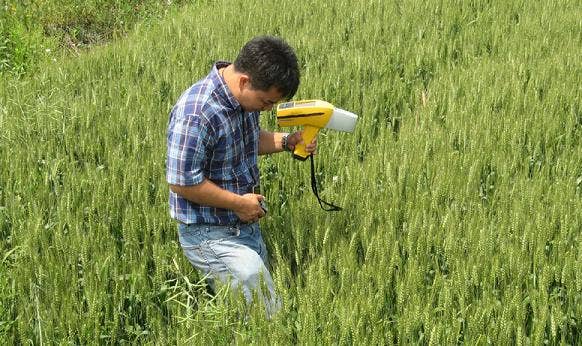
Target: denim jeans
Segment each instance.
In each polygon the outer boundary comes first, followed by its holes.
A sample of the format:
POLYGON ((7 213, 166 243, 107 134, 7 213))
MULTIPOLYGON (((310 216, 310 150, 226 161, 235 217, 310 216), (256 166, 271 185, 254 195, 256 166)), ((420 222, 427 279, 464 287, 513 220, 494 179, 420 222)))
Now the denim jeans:
POLYGON ((179 232, 179 240, 184 253, 193 266, 202 272, 208 278, 208 282, 214 290, 214 279, 224 283, 230 283, 231 288, 241 289, 247 301, 251 303, 254 290, 264 302, 267 310, 267 315, 270 316, 278 310, 280 305, 274 290, 272 278, 266 266, 267 262, 267 250, 257 223, 241 225, 236 227, 209 225, 198 225, 194 224, 188 225, 180 223, 178 228, 179 232), (261 279, 269 292, 262 292, 260 285, 261 279))

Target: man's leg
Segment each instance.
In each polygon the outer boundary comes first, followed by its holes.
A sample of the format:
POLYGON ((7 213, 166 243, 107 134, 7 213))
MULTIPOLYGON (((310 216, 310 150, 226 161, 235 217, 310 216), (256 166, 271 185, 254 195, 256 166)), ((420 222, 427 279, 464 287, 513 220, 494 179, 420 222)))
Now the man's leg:
POLYGON ((263 259, 268 256, 257 225, 246 225, 240 228, 216 226, 182 225, 179 228, 179 239, 185 254, 192 264, 211 280, 216 279, 224 283, 229 282, 233 288, 241 288, 248 302, 252 300, 252 290, 257 290, 258 295, 263 299, 266 305, 268 315, 272 315, 280 307, 275 294, 272 278, 266 267, 263 259), (259 286, 262 278, 268 292, 262 292, 259 286))

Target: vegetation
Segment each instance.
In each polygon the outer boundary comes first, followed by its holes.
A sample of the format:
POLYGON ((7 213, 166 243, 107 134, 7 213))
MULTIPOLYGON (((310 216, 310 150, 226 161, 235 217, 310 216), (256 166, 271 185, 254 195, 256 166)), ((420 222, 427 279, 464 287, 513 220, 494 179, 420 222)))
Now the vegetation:
POLYGON ((51 60, 65 52, 70 54, 77 55, 86 48, 101 44, 123 36, 138 22, 152 21, 163 16, 173 6, 186 3, 182 0, 172 1, 150 0, 115 1, 109 0, 0 0, 0 73, 9 73, 15 75, 20 75, 39 67, 38 60, 51 60))
MULTIPOLYGON (((4 74, 0 87, 0 344, 40 343, 269 344, 581 344, 582 304, 582 59, 582 7, 578 1, 360 1, 315 1, 304 7, 286 0, 267 5, 260 0, 199 2, 169 9, 164 17, 154 20, 137 20, 127 36, 81 52, 39 61, 34 73, 4 74), (258 303, 250 307, 221 290, 215 298, 206 294, 201 279, 180 251, 174 222, 169 218, 165 177, 165 134, 169 110, 182 91, 207 73, 214 60, 233 60, 242 44, 255 35, 267 33, 282 36, 296 48, 302 68, 302 83, 296 99, 320 98, 361 115, 354 134, 322 131, 316 163, 322 197, 345 208, 341 213, 322 212, 309 188, 309 165, 282 154, 261 158, 262 183, 270 211, 261 226, 271 253, 273 274, 284 309, 269 322, 258 303)), ((86 9, 107 23, 122 24, 99 9, 94 1, 86 9)), ((47 43, 45 33, 22 31, 20 38, 47 43)), ((46 2, 55 17, 70 18, 59 2, 46 2)), ((276 129, 275 119, 264 113, 263 128, 276 129)), ((131 8, 127 3, 109 2, 106 8, 131 8)), ((42 21, 31 14, 36 28, 42 21)), ((16 25, 29 25, 19 17, 16 25)))

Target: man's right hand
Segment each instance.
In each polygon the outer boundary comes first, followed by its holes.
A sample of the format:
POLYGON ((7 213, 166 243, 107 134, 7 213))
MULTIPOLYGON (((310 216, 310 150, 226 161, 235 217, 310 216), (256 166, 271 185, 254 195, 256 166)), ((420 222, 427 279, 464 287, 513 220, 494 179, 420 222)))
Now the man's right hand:
POLYGON ((237 208, 233 210, 242 222, 248 223, 253 222, 257 222, 261 218, 265 216, 265 212, 260 205, 260 201, 264 200, 264 196, 258 194, 248 193, 241 196, 240 204, 237 208))

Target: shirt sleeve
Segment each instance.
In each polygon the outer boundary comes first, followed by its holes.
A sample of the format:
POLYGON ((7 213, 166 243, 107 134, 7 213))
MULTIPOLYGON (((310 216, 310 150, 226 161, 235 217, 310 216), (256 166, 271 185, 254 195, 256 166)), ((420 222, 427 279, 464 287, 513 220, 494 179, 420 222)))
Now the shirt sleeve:
POLYGON ((190 114, 177 117, 170 122, 168 129, 168 137, 166 175, 168 184, 184 186, 200 184, 204 179, 204 174, 203 170, 207 159, 206 155, 207 151, 213 144, 214 132, 213 128, 206 118, 201 115, 194 115, 190 114))

